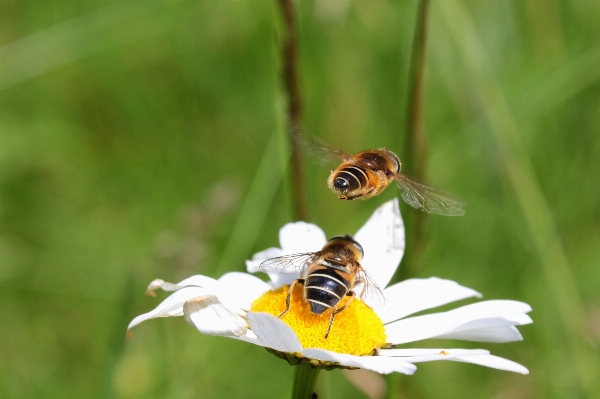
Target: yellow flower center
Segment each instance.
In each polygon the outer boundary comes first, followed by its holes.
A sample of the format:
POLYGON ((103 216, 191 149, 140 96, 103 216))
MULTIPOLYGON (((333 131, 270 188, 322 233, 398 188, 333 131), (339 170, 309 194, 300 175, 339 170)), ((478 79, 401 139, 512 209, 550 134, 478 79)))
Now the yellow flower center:
MULTIPOLYGON (((359 355, 371 355, 375 349, 383 347, 386 341, 385 329, 382 322, 375 312, 359 299, 354 299, 350 305, 335 316, 328 338, 324 338, 327 331, 331 315, 331 310, 326 311, 319 315, 312 313, 310 305, 303 297, 303 286, 297 284, 291 296, 289 311, 280 319, 294 330, 304 348, 320 348, 340 353, 359 355)), ((285 285, 277 289, 266 292, 252 303, 251 312, 265 312, 278 317, 285 309, 289 286, 285 285)), ((345 304, 349 297, 345 297, 337 306, 339 308, 345 304)))

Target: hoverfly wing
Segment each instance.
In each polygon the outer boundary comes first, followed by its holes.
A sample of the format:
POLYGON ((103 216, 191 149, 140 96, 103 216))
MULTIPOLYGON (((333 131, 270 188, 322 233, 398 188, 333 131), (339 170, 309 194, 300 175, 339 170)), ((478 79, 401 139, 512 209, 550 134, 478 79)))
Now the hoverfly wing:
POLYGON ((318 163, 322 165, 330 161, 337 161, 341 160, 346 161, 352 158, 352 155, 342 150, 329 145, 319 138, 313 137, 306 137, 297 129, 293 129, 291 133, 293 140, 301 146, 316 159, 318 163))
POLYGON ((362 266, 358 271, 355 285, 358 289, 354 291, 359 291, 357 296, 371 308, 385 305, 385 296, 381 290, 375 282, 366 271, 362 266))
POLYGON ((305 253, 286 255, 265 260, 258 267, 266 272, 277 273, 293 273, 300 272, 314 261, 315 258, 318 257, 319 253, 312 252, 314 253, 305 253))
POLYGON ((329 145, 320 139, 316 138, 313 138, 313 146, 308 150, 321 159, 329 161, 337 161, 341 160, 346 161, 352 159, 352 155, 338 148, 333 147, 329 145))
POLYGON ((450 216, 461 216, 465 214, 464 206, 464 202, 453 198, 448 194, 443 191, 414 181, 402 174, 397 174, 395 178, 402 191, 401 197, 410 206, 428 213, 450 216))

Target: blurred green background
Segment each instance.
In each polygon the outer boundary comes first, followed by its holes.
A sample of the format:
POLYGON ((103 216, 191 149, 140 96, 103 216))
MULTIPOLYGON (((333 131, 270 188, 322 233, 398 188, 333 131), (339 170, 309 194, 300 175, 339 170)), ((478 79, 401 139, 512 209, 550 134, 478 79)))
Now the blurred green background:
MULTIPOLYGON (((156 277, 175 282, 194 274, 218 275, 245 268, 243 261, 258 250, 277 245, 278 228, 292 220, 292 185, 286 165, 285 100, 280 77, 281 16, 276 1, 113 1, 1 0, 0 19, 0 398, 237 398, 290 397, 293 369, 261 348, 228 339, 200 335, 181 318, 150 321, 133 330, 133 339, 125 340, 125 327, 132 318, 155 307, 167 294, 152 299, 143 295, 146 285, 156 277)), ((406 217, 409 250, 398 278, 440 276, 483 292, 486 299, 511 298, 532 304, 534 324, 521 328, 525 341, 507 344, 479 344, 467 342, 423 342, 412 346, 484 348, 529 367, 529 377, 450 361, 420 364, 415 376, 385 376, 390 398, 599 398, 600 295, 600 3, 596 0, 432 1, 429 17, 424 122, 428 140, 427 183, 459 195, 469 203, 464 218, 426 217, 421 249, 414 249, 415 214, 406 217)), ((404 155, 406 91, 417 0, 314 0, 297 2, 306 131, 351 152, 384 146, 404 155)), ((356 232, 376 206, 400 193, 394 186, 371 201, 341 202, 326 189, 327 168, 306 162, 310 220, 320 225, 328 235, 356 232)), ((366 398, 340 370, 320 373, 319 398, 366 398)))

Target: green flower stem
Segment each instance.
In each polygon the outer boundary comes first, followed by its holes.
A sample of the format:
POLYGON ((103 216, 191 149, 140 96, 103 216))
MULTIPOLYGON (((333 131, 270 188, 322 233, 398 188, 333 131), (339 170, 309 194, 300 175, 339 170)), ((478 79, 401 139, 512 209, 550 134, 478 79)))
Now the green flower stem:
MULTIPOLYGON (((427 41, 429 6, 429 0, 420 0, 418 4, 414 32, 408 82, 408 94, 406 114, 406 130, 404 146, 404 152, 401 157, 407 167, 406 171, 422 183, 426 183, 427 145, 427 138, 423 118, 423 112, 425 100, 425 61, 427 41)), ((418 275, 420 258, 425 248, 426 240, 424 233, 424 225, 426 213, 411 208, 407 214, 407 224, 415 227, 408 232, 406 256, 402 273, 404 278, 411 277, 418 275)))
POLYGON ((320 370, 318 367, 311 367, 307 362, 300 362, 295 368, 294 382, 293 384, 292 399, 309 399, 313 397, 314 389, 320 370))
MULTIPOLYGON (((301 128, 301 122, 303 114, 300 79, 298 71, 299 48, 298 37, 296 26, 294 4, 292 0, 278 0, 284 18, 285 28, 285 40, 282 53, 284 86, 287 95, 288 107, 288 128, 290 133, 301 128)), ((297 141, 292 138, 292 134, 289 133, 291 149, 291 164, 292 180, 294 184, 290 186, 293 190, 293 196, 296 220, 308 220, 308 214, 304 189, 304 182, 303 167, 301 149, 297 141)))

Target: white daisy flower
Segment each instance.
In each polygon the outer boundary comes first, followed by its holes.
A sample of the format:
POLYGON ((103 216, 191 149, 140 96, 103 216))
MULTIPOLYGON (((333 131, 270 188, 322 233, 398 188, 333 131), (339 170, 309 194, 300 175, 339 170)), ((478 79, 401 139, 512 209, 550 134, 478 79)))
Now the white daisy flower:
MULTIPOLYGON (((362 368, 385 374, 393 372, 412 374, 416 369, 415 363, 442 360, 470 363, 528 375, 528 370, 520 364, 492 355, 485 349, 401 349, 398 345, 430 338, 460 339, 481 342, 509 342, 523 339, 515 326, 532 323, 527 313, 532 309, 525 303, 509 300, 493 300, 474 303, 444 312, 407 317, 416 313, 470 297, 481 297, 480 293, 451 281, 437 278, 407 280, 387 287, 402 258, 404 250, 404 228, 396 199, 381 205, 353 238, 365 249, 362 264, 379 287, 384 288, 385 305, 372 309, 359 300, 355 300, 335 318, 328 338, 323 338, 329 321, 328 314, 314 315, 303 299, 301 285, 297 285, 291 297, 290 309, 281 319, 277 317, 285 308, 288 286, 299 274, 269 274, 270 282, 264 282, 253 275, 239 272, 227 273, 218 280, 198 275, 173 284, 158 280, 152 281, 146 293, 152 295, 156 288, 175 292, 150 312, 137 317, 128 325, 128 330, 146 320, 159 317, 185 316, 186 321, 204 334, 225 336, 262 346, 291 363, 325 367, 362 368)), ((283 255, 318 251, 326 244, 326 236, 320 228, 312 224, 298 222, 285 225, 280 231, 280 248, 271 248, 256 254, 246 265, 250 273, 260 271, 259 266, 264 260, 283 255)))

